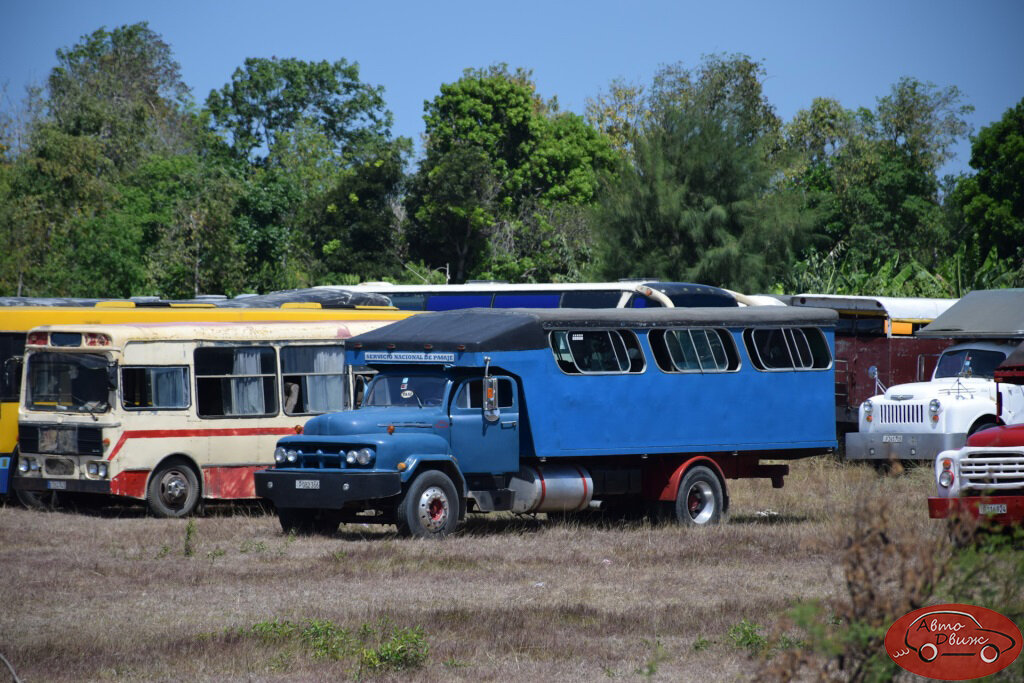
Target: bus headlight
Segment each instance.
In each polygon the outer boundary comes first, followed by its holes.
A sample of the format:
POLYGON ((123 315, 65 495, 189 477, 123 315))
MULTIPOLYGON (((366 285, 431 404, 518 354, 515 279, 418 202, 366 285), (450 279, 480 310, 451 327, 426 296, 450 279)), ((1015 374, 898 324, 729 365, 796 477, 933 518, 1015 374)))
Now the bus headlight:
POLYGON ((98 476, 105 479, 108 475, 108 464, 105 462, 99 462, 98 465, 98 476))
POLYGON ((30 468, 29 459, 23 457, 19 459, 18 466, 18 470, 23 473, 27 473, 30 468))
POLYGON ((288 463, 293 464, 297 462, 298 456, 297 451, 289 449, 285 453, 285 458, 288 463))
POLYGON ((873 405, 870 400, 865 400, 862 405, 866 422, 872 422, 873 405))
POLYGON ((932 399, 929 404, 929 410, 931 414, 931 419, 933 422, 937 422, 939 417, 939 413, 941 409, 941 402, 937 399, 932 399))
POLYGON ((363 448, 355 451, 355 459, 358 464, 364 466, 369 464, 373 461, 374 451, 368 448, 363 448))
POLYGON ((86 471, 89 476, 98 476, 98 464, 95 462, 89 462, 86 466, 86 471))
POLYGON ((347 452, 346 457, 346 463, 353 466, 356 462, 356 451, 352 450, 347 452))
POLYGON ((286 460, 286 450, 282 447, 277 447, 274 452, 275 463, 279 465, 284 464, 286 460))

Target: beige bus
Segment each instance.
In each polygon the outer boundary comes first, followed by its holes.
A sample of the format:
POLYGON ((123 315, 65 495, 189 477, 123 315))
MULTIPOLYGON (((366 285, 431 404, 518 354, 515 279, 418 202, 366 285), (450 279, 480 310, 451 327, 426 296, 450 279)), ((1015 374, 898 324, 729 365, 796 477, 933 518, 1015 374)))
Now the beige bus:
POLYGON ((232 322, 193 324, 169 323, 97 325, 55 325, 38 327, 28 332, 19 413, 19 461, 12 483, 20 498, 48 505, 65 494, 92 494, 144 500, 154 515, 168 517, 191 515, 203 500, 255 499, 253 472, 272 464, 275 441, 282 435, 300 432, 307 417, 349 407, 356 382, 344 365, 344 339, 411 314, 393 311, 338 311, 337 322, 232 322))

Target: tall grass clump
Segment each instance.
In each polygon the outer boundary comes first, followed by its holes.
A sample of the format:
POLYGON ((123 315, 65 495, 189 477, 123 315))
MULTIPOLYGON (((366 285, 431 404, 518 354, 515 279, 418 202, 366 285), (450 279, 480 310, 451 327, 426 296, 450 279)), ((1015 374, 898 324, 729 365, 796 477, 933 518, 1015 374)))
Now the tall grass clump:
MULTIPOLYGON (((762 674, 767 678, 786 681, 811 675, 820 679, 853 683, 894 680, 905 673, 888 655, 883 645, 886 632, 898 618, 921 607, 953 602, 982 606, 999 612, 1020 624, 1024 611, 1024 529, 987 531, 968 519, 950 522, 947 534, 915 535, 894 521, 889 504, 882 499, 859 508, 843 547, 841 565, 843 578, 841 594, 829 601, 800 601, 789 612, 787 625, 800 633, 799 647, 784 651, 776 660, 764 664, 762 674), (971 539, 968 543, 954 542, 958 539, 971 539)), ((996 675, 1007 680, 1021 680, 1024 662, 1020 661, 996 675)))

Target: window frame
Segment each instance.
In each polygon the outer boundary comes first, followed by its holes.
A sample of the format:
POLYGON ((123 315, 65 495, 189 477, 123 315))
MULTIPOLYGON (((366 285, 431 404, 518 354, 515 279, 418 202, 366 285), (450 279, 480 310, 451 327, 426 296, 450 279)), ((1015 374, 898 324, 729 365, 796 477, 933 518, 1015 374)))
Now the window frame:
POLYGON ((334 410, 343 410, 348 403, 348 395, 349 388, 346 381, 347 375, 347 366, 345 362, 345 345, 336 343, 322 344, 300 342, 292 344, 284 344, 278 348, 277 369, 279 380, 278 390, 281 398, 279 408, 280 413, 287 416, 314 416, 328 413, 334 410), (301 412, 288 412, 287 405, 286 378, 297 377, 320 377, 322 376, 328 377, 337 376, 342 378, 342 404, 340 408, 322 412, 313 411, 301 412), (310 348, 321 348, 337 349, 341 350, 342 368, 341 372, 286 372, 284 367, 286 352, 290 349, 307 349, 310 348))
POLYGON ((651 346, 655 357, 655 363, 660 370, 667 374, 723 374, 739 372, 743 364, 734 337, 728 329, 724 328, 699 326, 688 327, 669 327, 652 329, 648 334, 648 342, 651 346), (669 332, 678 336, 680 332, 686 332, 698 365, 696 369, 681 369, 673 355, 667 339, 669 332), (715 363, 715 368, 705 368, 693 336, 694 331, 703 332, 705 341, 715 363), (714 346, 711 342, 710 332, 715 333, 725 357, 725 369, 720 367, 716 358, 714 346), (666 367, 659 359, 659 350, 655 348, 656 343, 663 348, 665 358, 671 364, 671 368, 666 367))
POLYGON ((193 401, 190 367, 186 365, 144 365, 135 364, 120 366, 120 373, 118 393, 122 409, 129 412, 152 411, 187 411, 192 407, 193 401), (125 400, 125 389, 127 385, 124 374, 125 370, 154 370, 157 369, 180 369, 183 373, 183 383, 185 395, 185 406, 129 406, 125 400))
MULTIPOLYGON (((192 355, 192 363, 195 386, 195 398, 196 414, 200 419, 209 420, 242 419, 264 419, 278 416, 282 414, 281 395, 280 363, 278 356, 278 347, 270 343, 241 344, 228 343, 194 347, 192 355), (248 378, 258 378, 262 380, 261 386, 265 387, 267 378, 271 379, 273 410, 261 413, 229 414, 205 414, 200 411, 200 391, 199 386, 201 380, 247 379, 248 378), (198 369, 197 354, 213 351, 222 351, 226 349, 231 350, 233 355, 240 350, 269 350, 274 366, 273 373, 200 375, 198 369)), ((223 408, 223 392, 220 399, 223 408)))
POLYGON ((827 371, 833 367, 835 360, 834 354, 822 329, 814 326, 778 325, 745 328, 742 333, 744 347, 754 369, 760 372, 804 372, 827 371), (757 333, 780 332, 785 344, 785 348, 790 365, 786 367, 770 366, 766 363, 761 355, 761 350, 756 341, 757 333), (797 331, 806 346, 806 350, 810 355, 810 363, 806 364, 800 358, 800 365, 796 365, 800 354, 796 335, 797 331), (823 365, 815 365, 820 360, 815 353, 816 348, 827 352, 827 363, 823 365), (808 336, 809 330, 817 337, 817 345, 808 336))
POLYGON ((552 330, 548 332, 548 343, 557 367, 563 374, 572 376, 585 375, 618 375, 643 374, 647 367, 647 357, 636 333, 629 329, 574 329, 552 330), (575 356, 570 335, 575 334, 594 334, 603 333, 608 335, 608 341, 620 370, 585 370, 581 368, 575 356), (564 364, 570 361, 561 358, 556 342, 556 335, 563 335, 566 348, 574 370, 567 370, 564 364), (629 350, 634 348, 638 353, 638 357, 630 357, 629 350), (624 360, 627 368, 621 369, 624 360))

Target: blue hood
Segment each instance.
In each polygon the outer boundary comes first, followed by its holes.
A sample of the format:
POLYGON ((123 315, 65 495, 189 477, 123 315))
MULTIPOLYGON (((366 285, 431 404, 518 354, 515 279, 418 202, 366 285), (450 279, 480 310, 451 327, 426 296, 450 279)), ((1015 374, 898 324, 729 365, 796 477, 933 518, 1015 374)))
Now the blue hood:
POLYGON ((303 428, 303 436, 325 436, 366 435, 378 433, 387 434, 388 426, 393 426, 396 433, 437 433, 445 436, 449 427, 448 415, 438 406, 422 408, 368 407, 359 409, 325 414, 310 419, 303 428))

